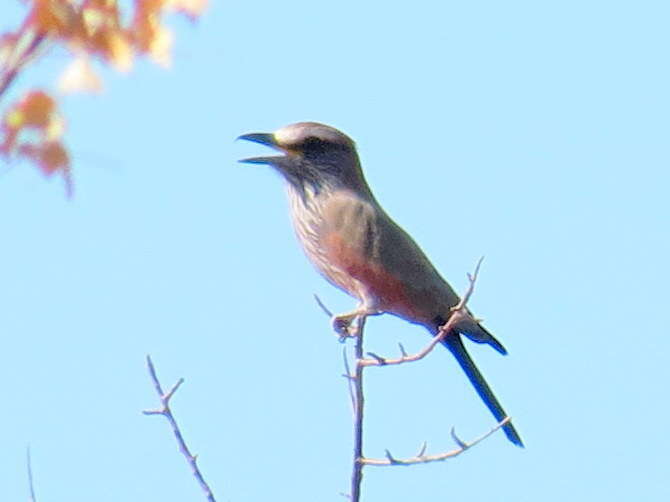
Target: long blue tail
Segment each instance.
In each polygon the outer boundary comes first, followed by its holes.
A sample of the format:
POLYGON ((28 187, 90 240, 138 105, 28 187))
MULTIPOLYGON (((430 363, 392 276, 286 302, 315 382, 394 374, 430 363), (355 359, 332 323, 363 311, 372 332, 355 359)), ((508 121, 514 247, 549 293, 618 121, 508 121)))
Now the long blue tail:
MULTIPOLYGON (((480 397, 494 416, 500 423, 507 415, 466 350, 461 339, 461 335, 457 333, 450 333, 441 341, 451 352, 454 356, 472 384, 480 397)), ((508 422, 503 428, 505 434, 511 442, 518 446, 523 447, 523 442, 511 422, 508 422)))

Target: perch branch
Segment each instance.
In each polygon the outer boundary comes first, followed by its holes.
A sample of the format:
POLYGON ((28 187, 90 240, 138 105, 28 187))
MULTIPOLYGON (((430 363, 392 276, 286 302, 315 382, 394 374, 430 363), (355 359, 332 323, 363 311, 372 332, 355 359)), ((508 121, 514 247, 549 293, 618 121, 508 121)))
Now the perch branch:
POLYGON ((363 373, 365 366, 359 363, 363 360, 363 350, 364 330, 366 318, 362 316, 358 322, 357 336, 355 339, 355 346, 354 351, 355 361, 354 374, 351 380, 353 387, 354 439, 353 462, 352 470, 351 487, 350 498, 352 502, 359 502, 360 498, 364 464, 363 447, 363 430, 364 408, 363 373))

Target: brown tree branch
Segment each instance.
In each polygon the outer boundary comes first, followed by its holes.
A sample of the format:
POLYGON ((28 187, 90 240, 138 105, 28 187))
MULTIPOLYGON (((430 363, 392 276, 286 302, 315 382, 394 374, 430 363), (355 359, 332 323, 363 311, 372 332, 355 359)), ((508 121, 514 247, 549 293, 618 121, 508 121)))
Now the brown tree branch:
POLYGON ((170 401, 174 394, 184 381, 181 377, 170 390, 166 394, 163 390, 156 373, 151 357, 147 355, 147 365, 152 381, 161 403, 161 408, 153 410, 144 410, 142 414, 149 415, 162 415, 168 420, 180 450, 186 459, 191 468, 193 474, 205 495, 208 502, 216 502, 213 494, 208 484, 205 480, 197 464, 197 456, 192 454, 189 449, 178 426, 170 408, 170 401))

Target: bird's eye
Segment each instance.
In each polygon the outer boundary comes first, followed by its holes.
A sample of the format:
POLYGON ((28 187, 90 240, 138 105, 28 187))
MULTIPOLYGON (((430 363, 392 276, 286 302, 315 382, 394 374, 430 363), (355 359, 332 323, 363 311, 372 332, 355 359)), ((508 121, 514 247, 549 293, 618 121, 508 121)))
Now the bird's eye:
POLYGON ((309 136, 304 140, 303 145, 305 148, 316 147, 321 146, 324 142, 319 138, 315 136, 309 136))
POLYGON ((320 138, 313 136, 311 136, 306 138, 301 145, 303 152, 307 155, 313 154, 311 155, 321 154, 325 153, 328 149, 329 144, 325 141, 320 138))

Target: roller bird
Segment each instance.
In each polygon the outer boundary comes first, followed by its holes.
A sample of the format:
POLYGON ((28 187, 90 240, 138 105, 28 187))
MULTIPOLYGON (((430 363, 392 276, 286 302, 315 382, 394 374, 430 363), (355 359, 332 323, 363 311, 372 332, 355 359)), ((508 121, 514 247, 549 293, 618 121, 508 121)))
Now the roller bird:
MULTIPOLYGON (((272 133, 249 133, 238 138, 273 147, 281 154, 240 160, 245 163, 270 165, 282 175, 286 182, 292 220, 299 241, 307 257, 327 280, 359 301, 356 310, 333 317, 333 326, 341 333, 346 333, 353 321, 363 316, 388 313, 424 327, 435 337, 450 318, 460 299, 451 286, 446 282, 411 236, 392 220, 376 199, 364 177, 355 144, 347 135, 330 126, 314 122, 300 122, 283 127, 272 133)), ((450 331, 443 336, 442 344, 449 349, 496 420, 502 421, 507 415, 465 348, 462 336, 481 344, 488 344, 501 354, 506 354, 506 348, 467 310, 450 331)), ((513 424, 509 422, 502 427, 508 439, 522 448, 523 443, 513 424)))

